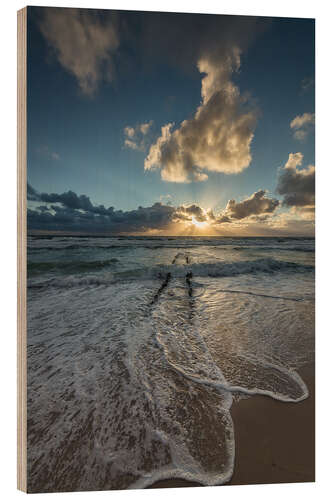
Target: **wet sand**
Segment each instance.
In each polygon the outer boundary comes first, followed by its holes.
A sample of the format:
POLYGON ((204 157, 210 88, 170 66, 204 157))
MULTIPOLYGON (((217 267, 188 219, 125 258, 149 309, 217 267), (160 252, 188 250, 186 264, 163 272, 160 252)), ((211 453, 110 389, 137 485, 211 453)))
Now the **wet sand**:
MULTIPOLYGON (((231 410, 235 433, 235 464, 233 477, 227 485, 263 484, 268 483, 309 482, 315 481, 315 374, 314 365, 309 365, 298 371, 309 388, 309 397, 304 401, 297 403, 285 403, 263 396, 256 396, 241 400, 233 404, 231 410)), ((155 482, 150 488, 181 487, 201 486, 200 484, 179 479, 172 479, 155 482)))

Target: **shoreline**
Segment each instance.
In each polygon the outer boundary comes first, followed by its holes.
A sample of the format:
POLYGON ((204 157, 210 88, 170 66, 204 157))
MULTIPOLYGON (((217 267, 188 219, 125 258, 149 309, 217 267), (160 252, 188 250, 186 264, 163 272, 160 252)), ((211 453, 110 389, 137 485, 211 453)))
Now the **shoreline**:
MULTIPOLYGON (((297 403, 287 403, 275 400, 267 396, 256 395, 233 403, 230 411, 234 425, 235 445, 235 462, 233 475, 230 481, 222 486, 239 485, 308 482, 315 481, 315 366, 313 362, 297 371, 309 389, 309 397, 297 403)), ((204 486, 199 483, 173 478, 156 482, 147 489, 160 488, 175 488, 204 486)))

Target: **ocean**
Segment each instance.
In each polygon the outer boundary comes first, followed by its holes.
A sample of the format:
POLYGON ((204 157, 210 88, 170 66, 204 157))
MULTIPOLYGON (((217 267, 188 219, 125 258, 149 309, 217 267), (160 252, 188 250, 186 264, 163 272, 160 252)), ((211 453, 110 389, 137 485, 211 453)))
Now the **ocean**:
POLYGON ((298 373, 299 368, 314 361, 315 265, 315 242, 310 238, 153 237, 28 236, 28 491, 59 491, 143 488, 161 479, 177 477, 210 485, 226 483, 232 476, 235 459, 235 437, 229 408, 241 398, 262 394, 283 402, 299 402, 308 396, 308 389, 298 373))

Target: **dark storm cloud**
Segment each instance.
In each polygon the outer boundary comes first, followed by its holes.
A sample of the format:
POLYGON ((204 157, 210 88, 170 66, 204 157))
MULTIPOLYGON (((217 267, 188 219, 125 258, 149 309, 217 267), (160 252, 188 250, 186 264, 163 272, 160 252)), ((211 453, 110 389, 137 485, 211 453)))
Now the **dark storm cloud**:
POLYGON ((56 202, 62 203, 66 207, 72 209, 79 209, 91 211, 93 210, 93 206, 89 198, 85 195, 78 196, 77 194, 72 191, 67 192, 62 194, 56 194, 52 193, 52 194, 41 193, 40 200, 49 203, 58 203, 56 202))
POLYGON ((265 197, 265 190, 260 190, 248 198, 238 203, 234 199, 229 201, 224 211, 215 215, 212 210, 206 210, 197 204, 176 206, 167 205, 157 202, 149 207, 139 207, 134 210, 127 211, 117 210, 111 205, 108 209, 103 205, 93 205, 89 197, 85 195, 78 195, 71 190, 61 194, 52 193, 50 194, 37 192, 33 187, 28 184, 28 201, 44 203, 35 208, 28 208, 28 230, 63 231, 73 232, 108 233, 142 233, 153 230, 165 230, 175 223, 188 224, 199 222, 205 222, 213 226, 217 226, 224 223, 230 223, 245 219, 249 221, 263 221, 265 216, 270 216, 279 205, 278 200, 265 197))
POLYGON ((168 205, 164 205, 161 203, 156 203, 150 207, 139 207, 134 210, 129 211, 115 210, 114 207, 105 208, 103 204, 98 206, 93 205, 89 197, 85 195, 78 195, 71 190, 62 194, 55 194, 39 193, 28 184, 28 200, 43 202, 47 204, 28 210, 28 226, 30 230, 67 231, 126 233, 129 232, 142 232, 153 229, 164 229, 172 222, 176 209, 168 205))
POLYGON ((314 207, 315 201, 315 166, 309 164, 306 168, 302 167, 303 157, 301 152, 289 154, 288 160, 283 169, 282 168, 278 179, 277 192, 283 196, 283 205, 290 207, 314 207))
POLYGON ((61 194, 51 193, 52 194, 44 193, 39 193, 33 188, 28 184, 27 194, 30 201, 39 201, 50 204, 51 203, 61 203, 65 207, 69 209, 83 210, 102 215, 106 215, 113 211, 113 206, 107 209, 102 205, 97 206, 93 206, 93 205, 89 197, 85 195, 81 195, 79 196, 74 192, 70 190, 66 192, 61 194))
POLYGON ((218 219, 218 223, 231 222, 235 220, 240 220, 252 216, 260 216, 273 213, 279 205, 279 200, 265 196, 266 192, 265 190, 259 190, 246 199, 238 203, 233 199, 229 200, 222 216, 218 219))

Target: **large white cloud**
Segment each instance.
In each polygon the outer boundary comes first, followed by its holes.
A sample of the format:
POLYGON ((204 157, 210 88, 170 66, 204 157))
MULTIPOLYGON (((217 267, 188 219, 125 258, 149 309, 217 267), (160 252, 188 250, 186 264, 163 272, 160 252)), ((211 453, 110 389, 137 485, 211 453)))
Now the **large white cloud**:
POLYGON ((201 84, 201 93, 202 101, 197 109, 193 118, 183 121, 179 127, 175 129, 172 123, 167 124, 162 127, 160 136, 152 146, 145 160, 145 170, 160 169, 162 180, 176 182, 205 181, 209 172, 217 172, 229 174, 238 174, 248 167, 252 159, 250 148, 256 123, 256 112, 252 109, 245 109, 246 99, 240 95, 239 89, 231 80, 231 74, 240 68, 240 50, 234 46, 222 59, 212 59, 207 56, 201 57, 198 62, 198 68, 200 72, 205 74, 201 84))
POLYGON ((94 94, 102 78, 110 81, 114 78, 113 55, 119 44, 115 19, 108 17, 107 23, 103 23, 99 17, 91 11, 89 12, 78 9, 49 8, 44 10, 44 14, 40 26, 41 31, 45 38, 53 49, 60 64, 76 78, 82 92, 87 95, 94 94))

